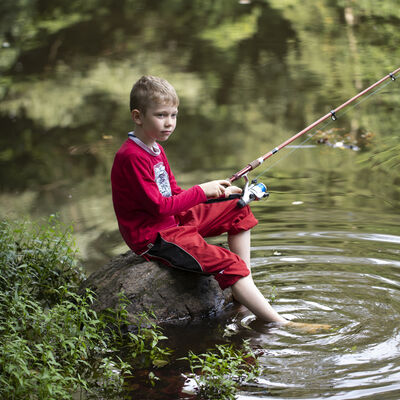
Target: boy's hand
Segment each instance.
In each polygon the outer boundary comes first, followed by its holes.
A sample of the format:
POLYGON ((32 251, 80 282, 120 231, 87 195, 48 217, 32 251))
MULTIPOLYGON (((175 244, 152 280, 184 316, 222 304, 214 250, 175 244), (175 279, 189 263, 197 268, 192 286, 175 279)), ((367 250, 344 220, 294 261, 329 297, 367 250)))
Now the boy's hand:
POLYGON ((230 186, 225 189, 225 197, 227 197, 232 194, 240 194, 242 193, 242 189, 236 186, 230 186))
POLYGON ((228 180, 215 180, 213 181, 207 182, 199 185, 203 190, 207 198, 218 198, 224 195, 227 196, 227 192, 231 184, 228 180))

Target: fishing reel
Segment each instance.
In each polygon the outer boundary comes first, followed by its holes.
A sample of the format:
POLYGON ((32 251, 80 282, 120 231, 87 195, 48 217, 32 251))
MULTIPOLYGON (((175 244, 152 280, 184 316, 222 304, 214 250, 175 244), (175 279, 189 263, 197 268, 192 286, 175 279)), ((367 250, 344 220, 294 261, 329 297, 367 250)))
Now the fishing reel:
POLYGON ((266 186, 262 183, 257 183, 256 179, 252 180, 250 185, 248 179, 247 174, 242 176, 246 182, 242 193, 243 193, 240 199, 237 204, 240 209, 244 207, 254 200, 260 200, 269 196, 266 186))

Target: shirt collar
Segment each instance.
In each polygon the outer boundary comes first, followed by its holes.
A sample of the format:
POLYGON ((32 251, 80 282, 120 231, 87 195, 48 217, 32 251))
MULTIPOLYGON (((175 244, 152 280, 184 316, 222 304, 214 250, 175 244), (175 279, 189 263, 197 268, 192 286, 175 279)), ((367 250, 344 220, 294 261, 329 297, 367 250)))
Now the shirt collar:
POLYGON ((160 148, 157 143, 153 143, 155 144, 151 147, 148 146, 142 142, 139 138, 135 136, 133 131, 128 133, 128 137, 132 140, 151 155, 156 156, 160 155, 161 151, 160 148))

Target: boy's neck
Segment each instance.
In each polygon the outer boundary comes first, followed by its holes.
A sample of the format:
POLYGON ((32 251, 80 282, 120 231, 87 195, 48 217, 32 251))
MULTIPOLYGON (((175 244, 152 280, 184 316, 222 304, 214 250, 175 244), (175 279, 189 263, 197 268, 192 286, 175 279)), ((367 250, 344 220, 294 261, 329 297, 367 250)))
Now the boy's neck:
POLYGON ((147 146, 152 149, 157 142, 155 140, 151 139, 142 132, 141 131, 140 127, 136 127, 135 132, 134 130, 134 135, 139 139, 147 146))

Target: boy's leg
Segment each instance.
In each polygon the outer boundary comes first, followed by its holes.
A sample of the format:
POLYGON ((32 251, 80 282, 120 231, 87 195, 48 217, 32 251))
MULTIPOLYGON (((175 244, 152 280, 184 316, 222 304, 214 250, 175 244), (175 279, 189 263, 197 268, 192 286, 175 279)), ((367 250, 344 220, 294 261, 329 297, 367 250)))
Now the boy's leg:
POLYGON ((250 270, 250 240, 251 230, 246 230, 248 231, 243 231, 236 234, 228 234, 228 243, 229 249, 240 257, 245 262, 250 270))
POLYGON ((320 332, 330 330, 331 326, 327 324, 302 323, 289 321, 280 315, 274 310, 255 285, 251 275, 239 279, 236 283, 231 286, 232 293, 235 299, 240 303, 245 306, 257 317, 267 322, 273 322, 286 325, 306 333, 311 333, 311 334, 320 332))
POLYGON ((288 321, 277 313, 271 306, 256 286, 251 275, 249 275, 240 279, 234 284, 231 286, 232 294, 236 301, 237 301, 246 307, 257 317, 268 322, 287 323, 288 321))
MULTIPOLYGON (((256 286, 251 275, 239 279, 236 283, 231 286, 232 294, 236 301, 237 301, 246 307, 260 319, 271 322, 285 323, 287 320, 279 315, 271 306, 256 286)), ((249 230, 232 235, 228 235, 228 243, 230 250, 238 255, 246 263, 250 270, 250 241, 251 231, 249 230)))

